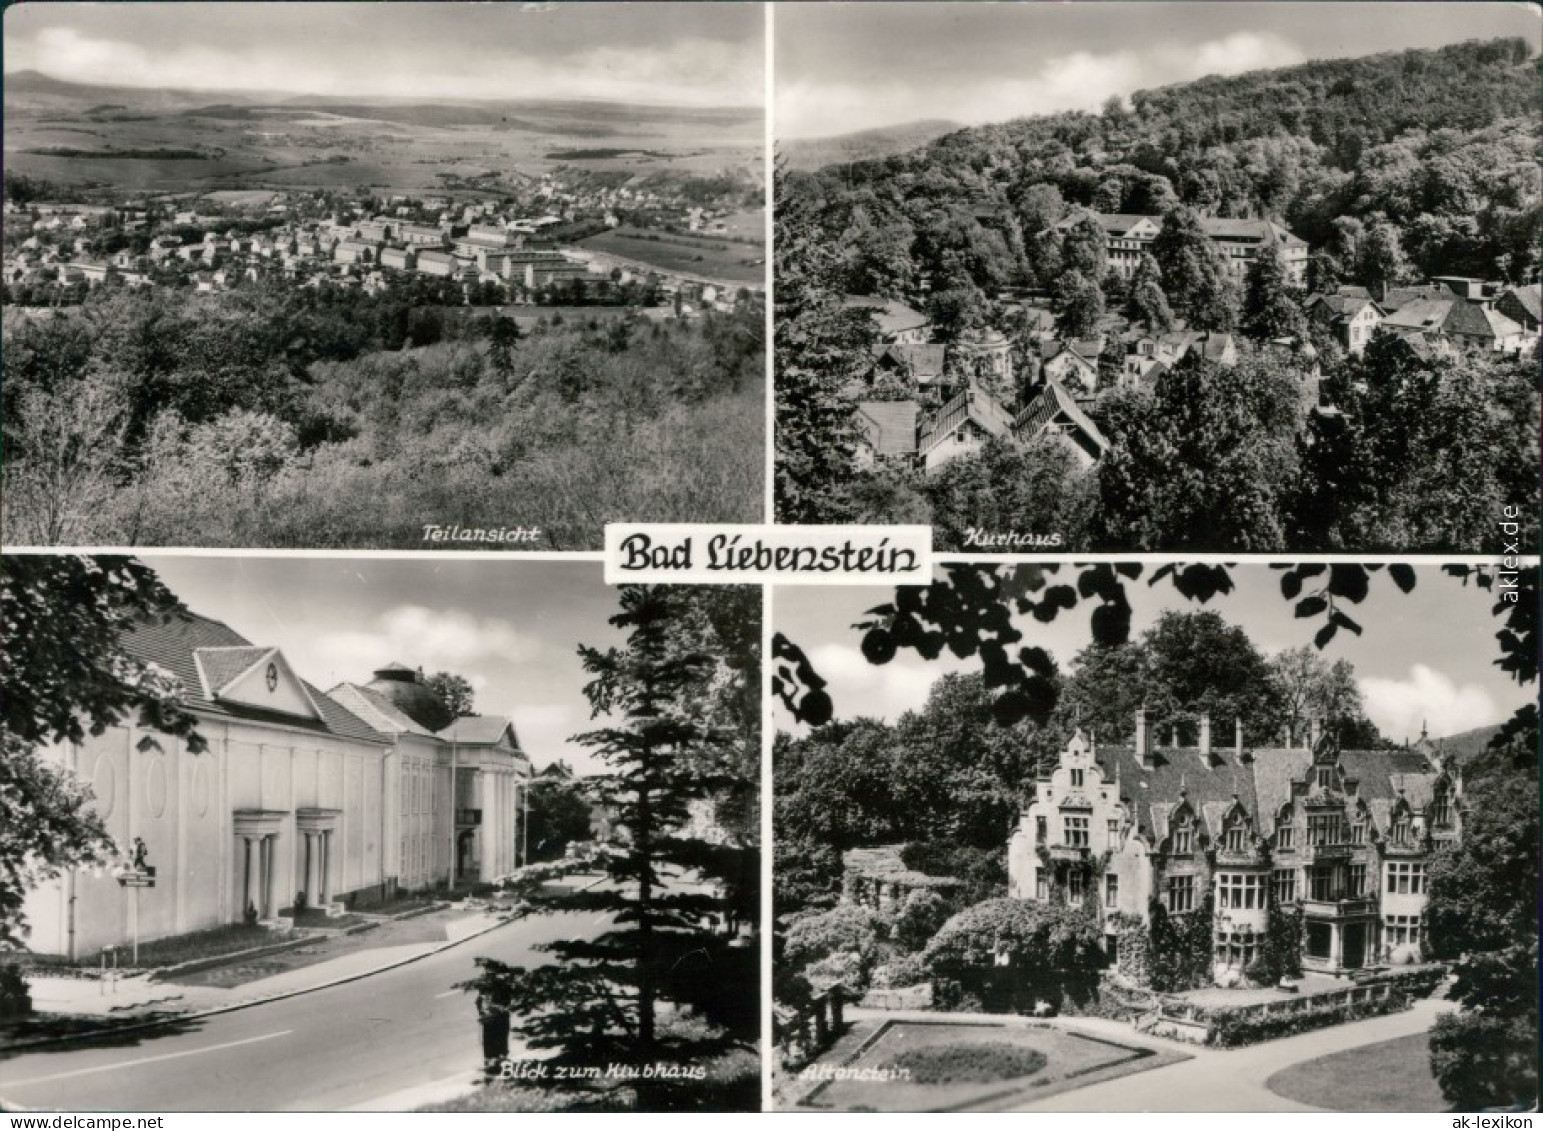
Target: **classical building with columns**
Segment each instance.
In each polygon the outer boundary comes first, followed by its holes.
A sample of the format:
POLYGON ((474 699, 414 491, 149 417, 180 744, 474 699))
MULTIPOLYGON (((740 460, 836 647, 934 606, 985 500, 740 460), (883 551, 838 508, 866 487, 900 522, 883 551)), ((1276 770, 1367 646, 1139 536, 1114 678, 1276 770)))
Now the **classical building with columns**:
POLYGON ((1439 845, 1462 834, 1462 775, 1423 734, 1418 744, 1398 749, 1348 750, 1315 728, 1304 747, 1247 747, 1236 721, 1231 745, 1214 744, 1209 716, 1193 719, 1196 746, 1160 745, 1138 710, 1133 743, 1103 747, 1078 731, 1052 768, 1037 780, 1008 842, 1009 895, 1030 900, 1098 901, 1111 960, 1121 965, 1117 914, 1148 922, 1157 906, 1171 916, 1211 913, 1215 978, 1221 982, 1240 976, 1258 954, 1272 907, 1299 908, 1303 921, 1303 969, 1342 975, 1370 965, 1419 961, 1423 949, 1427 859, 1439 845))
MULTIPOLYGON (((517 864, 523 791, 531 769, 508 719, 442 720, 452 735, 436 735, 379 693, 346 685, 326 694, 299 677, 279 648, 254 645, 220 622, 189 613, 162 624, 146 624, 124 635, 126 653, 176 675, 207 750, 194 755, 184 741, 125 720, 80 744, 60 743, 41 752, 89 786, 108 834, 122 847, 143 841, 143 862, 155 868, 155 886, 125 890, 112 867, 72 870, 26 895, 31 951, 76 957, 130 941, 136 929, 141 942, 247 920, 278 921, 303 908, 337 911, 386 901, 399 892, 493 879, 517 864)), ((393 666, 384 676, 433 697, 412 672, 393 666)))

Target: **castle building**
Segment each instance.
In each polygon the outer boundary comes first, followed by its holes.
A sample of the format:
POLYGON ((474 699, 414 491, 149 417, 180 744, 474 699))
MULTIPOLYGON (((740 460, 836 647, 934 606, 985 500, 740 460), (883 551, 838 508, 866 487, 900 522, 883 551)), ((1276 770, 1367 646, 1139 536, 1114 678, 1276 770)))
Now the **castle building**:
POLYGON ((1110 960, 1127 973, 1116 915, 1149 923, 1156 907, 1173 916, 1212 913, 1214 970, 1218 980, 1241 975, 1257 957, 1272 907, 1300 909, 1304 923, 1301 965, 1308 971, 1342 975, 1373 964, 1416 962, 1423 951, 1427 861, 1437 846, 1462 834, 1461 778, 1425 737, 1410 749, 1342 750, 1331 737, 1315 735, 1304 748, 1254 748, 1243 743, 1241 721, 1230 746, 1213 745, 1209 716, 1198 717, 1198 745, 1158 747, 1143 711, 1138 711, 1131 745, 1098 746, 1079 730, 1048 774, 1040 778, 1008 841, 1009 895, 1031 900, 1099 901, 1110 960))

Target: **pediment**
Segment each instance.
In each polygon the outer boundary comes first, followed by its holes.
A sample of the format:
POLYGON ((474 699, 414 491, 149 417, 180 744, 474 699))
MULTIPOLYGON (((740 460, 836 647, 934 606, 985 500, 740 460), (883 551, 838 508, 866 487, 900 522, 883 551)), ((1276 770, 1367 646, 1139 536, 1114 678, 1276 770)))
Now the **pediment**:
POLYGON ((322 715, 310 693, 278 648, 198 649, 195 653, 208 698, 220 704, 251 708, 313 721, 321 721, 322 715))

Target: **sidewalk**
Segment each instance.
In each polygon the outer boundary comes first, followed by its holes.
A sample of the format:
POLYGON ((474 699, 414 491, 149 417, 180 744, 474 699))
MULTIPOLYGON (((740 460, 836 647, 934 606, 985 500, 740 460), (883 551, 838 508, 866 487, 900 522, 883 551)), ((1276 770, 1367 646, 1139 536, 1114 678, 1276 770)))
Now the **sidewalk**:
POLYGON ((446 923, 443 940, 364 949, 229 988, 150 981, 147 974, 122 978, 107 994, 98 980, 39 976, 28 978, 35 1013, 77 1018, 98 1018, 116 1023, 137 1019, 172 1020, 178 1017, 237 1008, 313 990, 363 977, 433 954, 500 926, 508 920, 502 915, 480 911, 446 923))

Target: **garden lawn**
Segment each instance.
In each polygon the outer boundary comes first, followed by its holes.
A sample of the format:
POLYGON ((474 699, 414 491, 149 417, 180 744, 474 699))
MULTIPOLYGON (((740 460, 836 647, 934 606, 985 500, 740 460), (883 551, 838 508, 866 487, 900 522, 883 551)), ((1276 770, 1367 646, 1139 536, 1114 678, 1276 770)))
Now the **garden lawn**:
POLYGON ((970 1046, 998 1046, 991 1059, 1007 1064, 999 1046, 1013 1046, 1044 1057, 1043 1066, 1024 1075, 988 1081, 958 1079, 952 1083, 923 1084, 913 1071, 911 1078, 831 1079, 804 1097, 801 1107, 845 1111, 943 1111, 990 1107, 1010 1096, 1023 1100, 1036 1099, 1130 1072, 1146 1070, 1184 1057, 1090 1037, 1053 1025, 1013 1023, 894 1021, 885 1024, 859 1055, 844 1065, 830 1059, 802 1070, 805 1079, 837 1069, 880 1070, 928 1061, 968 1059, 970 1046), (951 1046, 960 1051, 945 1052, 951 1046))
POLYGON ((1349 1112, 1444 1112, 1451 1109, 1430 1071, 1429 1033, 1420 1033, 1348 1050, 1297 1064, 1270 1077, 1265 1086, 1278 1095, 1332 1111, 1349 1112))

